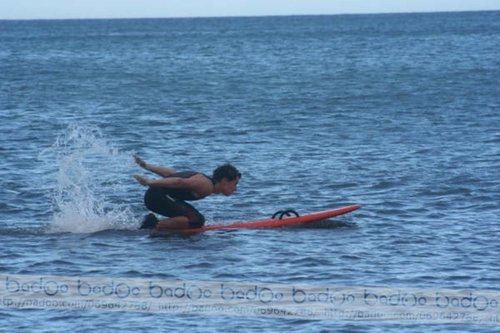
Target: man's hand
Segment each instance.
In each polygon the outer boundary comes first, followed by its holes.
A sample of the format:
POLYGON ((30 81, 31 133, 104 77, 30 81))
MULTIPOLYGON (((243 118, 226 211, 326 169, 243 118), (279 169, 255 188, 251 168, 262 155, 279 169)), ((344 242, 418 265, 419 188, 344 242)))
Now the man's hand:
POLYGON ((149 186, 151 182, 148 178, 138 175, 135 175, 133 176, 141 185, 145 186, 149 186))
POLYGON ((133 155, 133 156, 136 163, 141 167, 145 169, 146 169, 146 162, 136 154, 133 155))

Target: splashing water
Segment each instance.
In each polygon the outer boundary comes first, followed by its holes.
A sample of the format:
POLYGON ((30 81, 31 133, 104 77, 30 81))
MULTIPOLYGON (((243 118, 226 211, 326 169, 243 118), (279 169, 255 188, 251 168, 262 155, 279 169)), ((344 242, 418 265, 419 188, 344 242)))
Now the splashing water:
POLYGON ((128 192, 126 188, 131 184, 132 162, 129 153, 121 153, 107 142, 98 128, 92 127, 81 127, 72 125, 58 137, 54 145, 40 154, 40 158, 57 167, 53 174, 55 175, 55 186, 50 194, 54 212, 53 220, 47 232, 59 232, 90 233, 110 229, 136 229, 135 221, 130 207, 122 201, 128 192))

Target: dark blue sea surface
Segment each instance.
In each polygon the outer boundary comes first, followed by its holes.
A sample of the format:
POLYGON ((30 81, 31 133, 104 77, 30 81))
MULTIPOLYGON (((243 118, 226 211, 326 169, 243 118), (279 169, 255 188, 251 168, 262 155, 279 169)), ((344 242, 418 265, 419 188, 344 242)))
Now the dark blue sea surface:
MULTIPOLYGON (((103 20, 0 21, 0 274, 14 274, 171 279, 415 288, 500 289, 500 12, 229 18, 103 20), (234 163, 243 174, 237 193, 230 197, 214 196, 194 204, 207 217, 207 224, 268 218, 276 211, 290 207, 302 214, 359 202, 363 209, 314 227, 205 233, 188 237, 150 237, 147 233, 134 231, 147 211, 143 205, 144 189, 133 180, 132 174, 145 174, 131 160, 135 152, 151 163, 209 173, 224 161, 234 163)), ((499 325, 431 324, 406 322, 303 320, 279 318, 174 315, 98 311, 5 309, 0 307, 0 326, 12 331, 112 331, 374 332, 500 332, 499 325)))

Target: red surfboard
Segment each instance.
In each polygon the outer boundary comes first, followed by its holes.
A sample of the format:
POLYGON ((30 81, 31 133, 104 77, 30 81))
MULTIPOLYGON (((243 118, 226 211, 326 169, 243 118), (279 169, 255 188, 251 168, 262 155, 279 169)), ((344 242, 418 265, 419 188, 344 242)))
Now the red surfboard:
MULTIPOLYGON (((169 234, 174 233, 190 234, 218 230, 243 229, 251 229, 274 228, 286 227, 290 226, 307 224, 327 219, 333 217, 349 213, 362 207, 357 204, 353 205, 351 205, 329 210, 306 214, 299 216, 283 216, 279 219, 275 218, 258 220, 247 222, 239 222, 228 224, 223 224, 207 225, 200 228, 176 229, 170 229, 158 231, 158 230, 153 231, 153 235, 169 234)), ((282 212, 287 215, 288 211, 282 212)))

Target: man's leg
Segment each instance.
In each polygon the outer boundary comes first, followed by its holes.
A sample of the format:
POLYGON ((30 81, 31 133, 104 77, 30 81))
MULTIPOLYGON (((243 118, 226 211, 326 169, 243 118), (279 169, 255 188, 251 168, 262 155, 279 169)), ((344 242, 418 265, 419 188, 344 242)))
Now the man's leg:
POLYGON ((156 224, 156 229, 159 230, 180 229, 185 229, 190 227, 189 221, 188 217, 184 216, 176 216, 178 217, 174 217, 161 220, 156 224))

